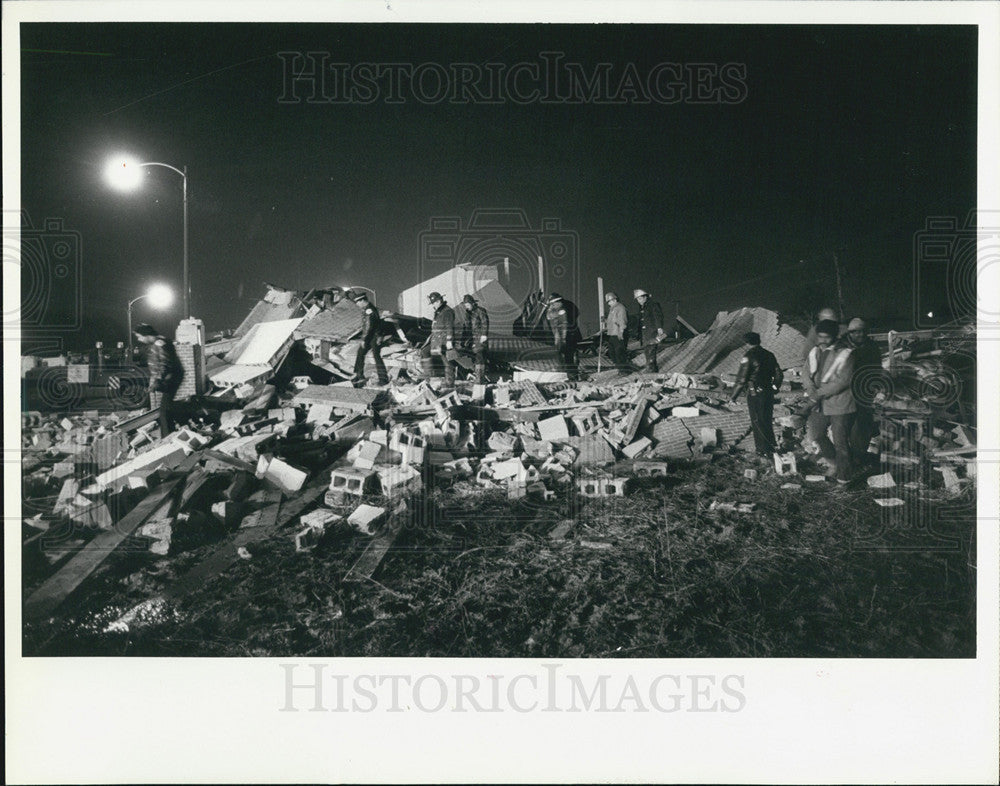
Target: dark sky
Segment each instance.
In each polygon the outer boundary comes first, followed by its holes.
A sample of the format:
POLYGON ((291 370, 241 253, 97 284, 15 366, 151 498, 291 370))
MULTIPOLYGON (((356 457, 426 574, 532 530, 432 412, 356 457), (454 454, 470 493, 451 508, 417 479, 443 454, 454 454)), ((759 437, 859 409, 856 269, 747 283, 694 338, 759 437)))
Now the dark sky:
MULTIPOLYGON (((150 169, 143 190, 123 195, 106 187, 101 174, 108 155, 119 151, 188 168, 192 310, 212 330, 236 326, 269 282, 296 289, 345 283, 375 287, 382 307, 394 308, 397 294, 434 265, 422 257, 422 242, 436 217, 470 218, 478 208, 521 208, 533 226, 522 246, 566 242, 559 286, 577 298, 589 327, 596 326, 596 276, 625 293, 640 285, 662 300, 678 299, 682 315, 704 329, 719 310, 757 304, 790 313, 824 300, 835 305, 833 253, 842 263, 845 310, 875 319, 914 318, 914 266, 922 270, 921 307, 941 311, 946 297, 914 252, 914 238, 934 215, 964 217, 975 208, 976 29, 971 27, 865 27, 561 25, 24 24, 22 32, 22 205, 49 249, 58 230, 43 231, 46 219, 61 219, 64 231, 79 234, 78 267, 59 277, 33 270, 23 278, 26 297, 50 299, 30 315, 73 347, 124 338, 126 303, 156 279, 181 287, 181 178, 164 169, 150 169), (329 70, 318 101, 308 102, 309 84, 296 85, 298 100, 282 101, 289 59, 278 52, 317 52, 356 69, 352 101, 337 101, 337 69, 329 70), (464 62, 482 67, 477 100, 431 102, 438 77, 464 62), (610 87, 594 99, 565 101, 567 64, 586 75, 606 69, 610 87), (394 94, 388 78, 364 83, 364 64, 421 64, 422 87, 409 88, 404 76, 394 94), (642 102, 644 87, 628 92, 629 75, 663 74, 659 99, 642 102), (557 87, 533 82, 530 70, 556 58, 557 87), (490 91, 488 64, 507 77, 522 62, 521 80, 490 91), (542 219, 558 219, 557 229, 542 230, 542 219), (688 85, 665 88, 671 74, 688 85)), ((165 317, 138 305, 135 318, 172 326, 181 315, 179 304, 165 317)))

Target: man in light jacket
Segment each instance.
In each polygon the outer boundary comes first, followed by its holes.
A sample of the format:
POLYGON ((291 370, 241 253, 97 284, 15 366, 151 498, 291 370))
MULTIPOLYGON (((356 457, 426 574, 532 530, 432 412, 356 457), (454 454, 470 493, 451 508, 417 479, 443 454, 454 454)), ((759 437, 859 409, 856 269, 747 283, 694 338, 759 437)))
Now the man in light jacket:
POLYGON ((608 310, 606 318, 606 332, 608 337, 609 351, 610 358, 622 375, 627 374, 630 366, 626 348, 627 339, 628 314, 625 305, 621 303, 616 293, 610 291, 604 295, 608 310))
POLYGON ((807 397, 816 404, 807 422, 807 437, 819 447, 821 457, 829 464, 832 459, 836 480, 842 484, 848 483, 851 476, 851 462, 849 437, 857 407, 851 388, 854 365, 851 347, 835 343, 840 328, 834 320, 821 320, 816 327, 817 344, 808 354, 803 376, 803 382, 807 397), (827 435, 828 428, 833 442, 827 435))

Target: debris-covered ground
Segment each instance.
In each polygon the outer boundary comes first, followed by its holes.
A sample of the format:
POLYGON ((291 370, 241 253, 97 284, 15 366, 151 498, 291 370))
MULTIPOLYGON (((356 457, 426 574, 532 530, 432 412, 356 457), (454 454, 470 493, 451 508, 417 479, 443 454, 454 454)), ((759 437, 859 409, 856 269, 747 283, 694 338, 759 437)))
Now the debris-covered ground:
MULTIPOLYGON (((789 366, 802 351, 802 336, 760 308, 720 315, 710 331, 662 350, 662 373, 589 372, 587 382, 533 382, 530 374, 445 391, 438 380, 409 381, 406 360, 395 366, 391 385, 359 388, 338 378, 337 347, 324 348, 329 367, 321 381, 286 368, 296 346, 285 300, 258 308, 265 319, 232 340, 216 380, 233 377, 221 395, 192 395, 173 434, 159 435, 154 412, 25 413, 23 432, 23 578, 25 655, 289 655, 609 657, 740 656, 972 657, 975 653, 975 437, 973 404, 960 390, 967 369, 945 362, 969 345, 969 336, 919 337, 889 348, 876 405, 880 435, 872 444, 872 466, 842 487, 802 444, 802 395, 793 369, 776 397, 775 418, 781 444, 774 462, 755 456, 745 403, 728 401, 742 330, 759 329, 789 366)), ((314 305, 314 331, 321 328, 333 313, 314 305)))

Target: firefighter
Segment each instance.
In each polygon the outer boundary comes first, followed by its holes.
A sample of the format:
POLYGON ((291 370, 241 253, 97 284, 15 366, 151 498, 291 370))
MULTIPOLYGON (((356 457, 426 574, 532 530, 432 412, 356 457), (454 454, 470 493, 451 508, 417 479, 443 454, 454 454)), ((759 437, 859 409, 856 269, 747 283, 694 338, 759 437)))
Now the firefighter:
POLYGON ((574 380, 578 377, 577 358, 577 347, 582 338, 578 325, 579 311, 575 304, 556 293, 552 292, 548 304, 547 316, 553 336, 556 348, 561 356, 564 370, 570 380, 574 380))
POLYGON ((485 380, 486 362, 486 354, 488 350, 489 316, 485 309, 470 295, 466 294, 463 298, 462 303, 467 312, 462 338, 463 346, 471 350, 474 360, 474 382, 481 385, 485 380))
POLYGON ((666 336, 662 309, 659 303, 651 299, 649 293, 638 287, 634 292, 634 296, 639 305, 639 338, 642 345, 646 361, 645 371, 659 372, 657 356, 659 344, 666 336))
POLYGON ((433 292, 427 297, 434 311, 431 336, 421 353, 423 369, 428 376, 433 376, 433 358, 437 356, 443 359, 445 373, 445 388, 453 388, 455 382, 457 353, 454 346, 455 320, 455 314, 453 309, 447 305, 442 295, 437 292, 433 292))
POLYGON ((149 382, 150 402, 152 406, 153 393, 160 393, 159 414, 160 437, 165 437, 172 432, 174 427, 173 408, 174 399, 183 379, 184 371, 173 343, 161 335, 150 324, 140 324, 134 328, 133 332, 139 342, 147 346, 147 363, 150 376, 149 382))
POLYGON ((777 448, 773 426, 773 413, 774 395, 783 382, 783 374, 773 353, 761 347, 760 335, 755 332, 748 332, 743 336, 746 351, 741 359, 736 382, 731 401, 735 401, 745 389, 747 393, 747 401, 756 454, 770 459, 777 448))
POLYGON ((380 347, 381 337, 380 333, 381 319, 376 309, 370 302, 363 291, 354 292, 351 297, 362 313, 361 342, 355 360, 353 384, 363 384, 365 379, 364 373, 365 355, 370 351, 376 367, 378 385, 383 386, 388 384, 389 380, 385 365, 380 353, 380 347))

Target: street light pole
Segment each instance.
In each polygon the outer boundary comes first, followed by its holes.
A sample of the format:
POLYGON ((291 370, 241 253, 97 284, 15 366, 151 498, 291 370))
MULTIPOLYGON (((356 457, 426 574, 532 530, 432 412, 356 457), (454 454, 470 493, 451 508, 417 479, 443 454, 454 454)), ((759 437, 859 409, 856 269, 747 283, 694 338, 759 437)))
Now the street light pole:
POLYGON ((138 301, 148 297, 148 292, 133 299, 128 302, 127 315, 128 341, 128 349, 127 362, 130 366, 133 361, 133 344, 132 321, 132 307, 138 301))
POLYGON ((183 208, 183 290, 182 294, 184 319, 190 318, 190 291, 188 245, 188 204, 187 171, 186 165, 181 169, 166 163, 158 162, 137 162, 130 158, 123 160, 112 160, 107 170, 107 175, 112 184, 120 188, 133 188, 139 185, 136 170, 140 167, 150 167, 157 166, 166 168, 181 176, 182 180, 183 208))
POLYGON ((190 308, 190 292, 189 275, 188 252, 188 205, 187 182, 187 170, 185 165, 182 172, 183 194, 183 304, 184 318, 189 319, 191 315, 190 308))

